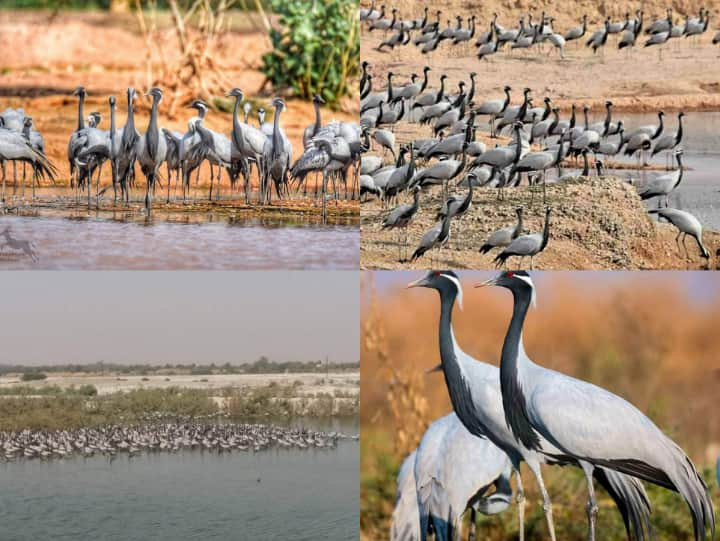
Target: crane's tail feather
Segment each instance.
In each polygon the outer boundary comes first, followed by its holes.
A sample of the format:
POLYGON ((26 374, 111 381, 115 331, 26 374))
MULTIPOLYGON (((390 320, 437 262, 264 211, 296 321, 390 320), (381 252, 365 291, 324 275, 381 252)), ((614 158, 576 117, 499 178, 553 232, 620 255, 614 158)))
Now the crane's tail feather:
POLYGON ((506 252, 502 252, 496 256, 493 260, 497 268, 498 268, 503 265, 509 256, 509 254, 504 253, 506 252))
POLYGON ((622 460, 596 461, 597 464, 606 466, 615 470, 638 478, 679 493, 689 507, 692 517, 694 529, 694 537, 696 541, 705 541, 708 537, 708 526, 710 531, 709 539, 714 539, 715 531, 715 517, 707 486, 690 459, 681 448, 670 440, 666 448, 668 452, 666 456, 668 464, 664 470, 641 461, 628 459, 622 460))
POLYGON ((430 526, 434 532, 436 541, 453 541, 454 537, 454 526, 451 517, 452 510, 450 506, 448 497, 442 484, 432 477, 428 482, 421 486, 417 485, 417 495, 420 518, 421 540, 426 541, 430 526))
POLYGON ((485 254, 492 250, 494 247, 493 245, 489 244, 485 243, 487 244, 482 245, 480 249, 479 250, 480 253, 485 254))
POLYGON ((651 507, 643 486, 637 479, 603 468, 595 468, 593 475, 596 481, 605 489, 615 502, 622 516, 625 526, 627 535, 629 540, 642 541, 653 538, 653 534, 650 519, 651 507))

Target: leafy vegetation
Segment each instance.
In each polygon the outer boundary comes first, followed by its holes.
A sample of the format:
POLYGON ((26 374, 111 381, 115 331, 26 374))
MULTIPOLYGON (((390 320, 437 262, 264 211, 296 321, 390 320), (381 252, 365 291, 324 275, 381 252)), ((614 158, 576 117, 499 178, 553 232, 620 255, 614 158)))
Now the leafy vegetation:
POLYGON ((336 103, 344 96, 352 94, 355 90, 347 81, 353 81, 359 71, 360 51, 357 1, 353 0, 272 0, 272 11, 279 16, 280 28, 272 28, 269 34, 274 50, 264 55, 262 71, 276 88, 291 88, 296 96, 307 99, 318 93, 330 104, 336 103))
POLYGON ((196 416, 211 415, 224 412, 235 420, 265 418, 320 417, 357 415, 359 408, 359 394, 350 392, 301 394, 302 386, 271 384, 264 386, 248 388, 204 389, 190 389, 177 387, 141 389, 98 396, 95 386, 85 385, 63 389, 55 385, 35 387, 24 385, 0 388, 0 430, 43 429, 62 429, 95 426, 107 423, 118 423, 129 424, 141 422, 149 415, 161 414, 165 416, 196 416), (224 400, 215 401, 213 396, 221 396, 224 400))
POLYGON ((0 388, 0 396, 55 396, 64 394, 69 395, 96 396, 98 392, 95 386, 91 385, 82 385, 79 387, 71 386, 64 389, 57 385, 43 385, 38 387, 27 385, 16 385, 0 388))
POLYGON ((33 381, 43 380, 47 378, 47 375, 41 372, 26 372, 21 375, 21 380, 26 382, 33 381))

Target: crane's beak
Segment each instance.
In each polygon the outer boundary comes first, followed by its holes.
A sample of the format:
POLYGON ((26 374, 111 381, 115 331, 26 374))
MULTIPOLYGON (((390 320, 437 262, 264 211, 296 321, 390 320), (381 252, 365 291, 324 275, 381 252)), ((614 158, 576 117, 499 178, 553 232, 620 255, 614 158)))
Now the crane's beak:
POLYGON ((497 278, 492 278, 481 282, 477 283, 472 287, 477 288, 479 288, 489 286, 493 286, 497 284, 497 278))
POLYGON ((410 283, 406 286, 406 289, 418 287, 425 287, 427 284, 425 277, 423 277, 410 283))

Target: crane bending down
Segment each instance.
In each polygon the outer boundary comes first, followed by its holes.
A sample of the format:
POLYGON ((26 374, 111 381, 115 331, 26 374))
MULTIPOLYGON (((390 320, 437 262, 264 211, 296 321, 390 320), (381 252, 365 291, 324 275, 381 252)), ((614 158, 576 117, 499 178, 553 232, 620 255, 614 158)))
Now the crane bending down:
MULTIPOLYGON (((578 466, 578 462, 571 457, 566 457, 550 442, 543 440, 539 451, 528 448, 515 438, 507 423, 502 398, 499 371, 497 367, 474 359, 462 351, 455 338, 452 328, 451 317, 455 299, 462 307, 462 291, 459 279, 453 271, 429 271, 426 276, 408 285, 408 287, 424 287, 438 290, 441 302, 439 328, 439 337, 441 365, 454 411, 467 429, 476 437, 486 437, 508 455, 517 473, 521 462, 525 462, 535 476, 543 498, 543 504, 551 539, 555 540, 551 502, 542 477, 541 464, 578 466)), ((650 530, 649 516, 650 510, 647 497, 641 484, 637 480, 605 468, 598 468, 593 473, 596 479, 610 495, 615 502, 623 518, 628 538, 643 541, 650 530)), ((518 510, 521 541, 524 536, 524 493, 520 475, 516 476, 518 510)))
POLYGON ((508 456, 488 440, 475 437, 468 432, 453 412, 432 423, 423 436, 417 449, 405 461, 398 477, 398 492, 391 530, 391 540, 426 539, 431 528, 437 541, 450 541, 461 538, 462 517, 467 509, 489 515, 500 513, 509 507, 512 497, 510 482, 513 470, 508 456), (485 496, 492 486, 496 488, 495 493, 485 496))
POLYGON ((587 511, 590 524, 590 541, 595 540, 595 523, 598 510, 592 478, 598 467, 624 473, 679 493, 690 508, 696 541, 714 538, 715 526, 714 513, 706 484, 685 452, 647 417, 630 403, 605 389, 536 365, 525 353, 522 341, 522 330, 527 312, 535 297, 535 287, 528 273, 507 271, 477 286, 496 285, 510 290, 513 295, 513 314, 502 349, 500 378, 505 417, 514 437, 524 448, 541 453, 549 458, 563 457, 580 465, 586 476, 589 494, 587 511), (553 452, 544 449, 549 441, 558 449, 553 452))

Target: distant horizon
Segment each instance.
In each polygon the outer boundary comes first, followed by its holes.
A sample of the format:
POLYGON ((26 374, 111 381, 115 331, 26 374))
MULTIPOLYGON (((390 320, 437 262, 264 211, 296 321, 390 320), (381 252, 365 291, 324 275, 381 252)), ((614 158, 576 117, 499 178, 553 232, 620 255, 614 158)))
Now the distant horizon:
MULTIPOLYGON (((109 366, 119 366, 123 367, 136 366, 146 366, 156 368, 165 368, 168 364, 173 367, 180 366, 209 366, 214 365, 218 367, 229 365, 235 367, 250 365, 260 360, 256 359, 253 361, 234 361, 184 362, 171 362, 171 361, 159 363, 145 362, 113 362, 101 360, 97 361, 55 363, 21 363, 4 361, 0 363, 0 367, 28 367, 51 366, 88 366, 102 363, 109 366)), ((278 364, 285 363, 303 363, 324 362, 326 358, 299 360, 280 360, 267 358, 269 362, 278 364)), ((329 360, 330 364, 335 365, 347 365, 360 364, 359 360, 354 361, 346 360, 329 360)))

